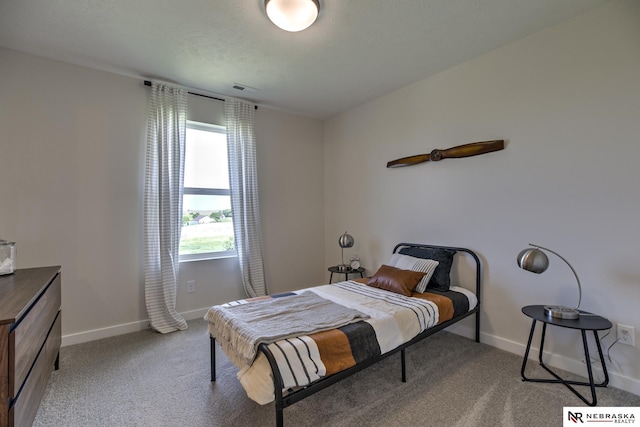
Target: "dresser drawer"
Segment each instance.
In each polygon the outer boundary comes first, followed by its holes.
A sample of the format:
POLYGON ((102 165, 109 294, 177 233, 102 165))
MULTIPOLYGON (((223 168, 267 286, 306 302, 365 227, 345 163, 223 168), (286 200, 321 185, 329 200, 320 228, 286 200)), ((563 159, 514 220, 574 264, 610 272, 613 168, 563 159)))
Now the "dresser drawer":
POLYGON ((61 306, 61 277, 58 273, 35 304, 18 323, 14 330, 10 333, 9 342, 10 349, 9 354, 9 398, 14 399, 22 386, 48 334, 61 306))
POLYGON ((36 415, 49 378, 51 374, 61 343, 61 313, 56 313, 57 317, 50 331, 42 350, 39 354, 27 379, 9 413, 9 426, 31 426, 36 415))

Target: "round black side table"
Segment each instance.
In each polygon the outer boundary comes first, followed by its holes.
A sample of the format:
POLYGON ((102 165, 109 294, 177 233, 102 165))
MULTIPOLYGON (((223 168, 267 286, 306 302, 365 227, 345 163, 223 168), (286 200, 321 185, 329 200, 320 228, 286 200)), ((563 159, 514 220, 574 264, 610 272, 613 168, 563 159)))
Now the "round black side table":
POLYGON ((610 329, 613 325, 608 319, 581 310, 579 319, 562 319, 549 316, 545 314, 543 305, 531 305, 522 308, 522 312, 533 320, 521 371, 522 381, 549 383, 560 383, 564 385, 589 406, 596 406, 597 401, 595 387, 606 387, 609 379, 599 337, 597 331, 610 329), (564 380, 543 363, 542 358, 547 324, 560 327, 580 330, 582 337, 589 382, 572 381, 564 380), (525 370, 537 320, 543 323, 542 332, 538 358, 540 366, 552 375, 556 379, 542 379, 526 378, 525 370), (591 361, 588 349, 586 331, 593 331, 604 375, 604 381, 598 384, 594 383, 591 361), (590 386, 592 401, 587 401, 573 386, 575 385, 590 386))
POLYGON ((332 278, 334 273, 340 274, 344 274, 345 276, 345 281, 349 279, 348 278, 349 274, 360 274, 360 277, 363 278, 363 274, 365 270, 365 268, 361 267, 357 269, 352 269, 350 268, 346 270, 341 270, 339 266, 333 266, 328 268, 329 269, 327 270, 331 272, 330 279, 330 283, 332 282, 332 278))

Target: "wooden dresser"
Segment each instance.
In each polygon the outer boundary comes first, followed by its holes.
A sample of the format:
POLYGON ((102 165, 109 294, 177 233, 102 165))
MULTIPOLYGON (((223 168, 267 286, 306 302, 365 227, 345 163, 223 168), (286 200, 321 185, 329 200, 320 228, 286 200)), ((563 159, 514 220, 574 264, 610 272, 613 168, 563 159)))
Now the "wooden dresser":
POLYGON ((52 369, 58 369, 59 353, 61 342, 61 268, 57 266, 39 268, 19 269, 10 275, 0 276, 0 427, 11 426, 23 427, 32 425, 52 369))

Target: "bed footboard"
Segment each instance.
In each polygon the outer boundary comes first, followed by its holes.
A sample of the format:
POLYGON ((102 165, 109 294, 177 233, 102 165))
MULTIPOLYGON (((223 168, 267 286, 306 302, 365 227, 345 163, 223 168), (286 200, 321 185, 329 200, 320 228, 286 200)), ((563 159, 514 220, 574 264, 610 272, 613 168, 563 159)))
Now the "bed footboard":
POLYGON ((477 306, 475 309, 458 318, 445 322, 425 331, 410 341, 389 352, 380 355, 367 360, 343 371, 321 379, 299 390, 283 394, 283 383, 280 372, 274 357, 268 347, 264 344, 259 345, 259 350, 263 352, 268 360, 273 374, 275 391, 276 426, 283 427, 283 410, 297 402, 350 376, 388 357, 400 352, 401 370, 401 382, 407 382, 406 367, 405 350, 414 344, 440 331, 464 318, 474 314, 478 315, 477 306))
POLYGON ((211 378, 211 382, 215 382, 216 380, 216 365, 215 344, 215 339, 214 337, 210 335, 210 358, 211 378))

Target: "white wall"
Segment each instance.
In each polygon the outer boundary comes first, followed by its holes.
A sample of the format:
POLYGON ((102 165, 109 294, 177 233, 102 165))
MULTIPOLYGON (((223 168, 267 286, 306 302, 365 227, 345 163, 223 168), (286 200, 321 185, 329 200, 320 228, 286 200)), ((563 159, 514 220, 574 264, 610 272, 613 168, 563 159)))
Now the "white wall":
POLYGON ((17 268, 62 264, 63 335, 139 321, 146 318, 143 296, 142 229, 139 225, 142 214, 142 187, 146 108, 146 91, 141 81, 39 58, 0 48, 0 63, 3 71, 0 87, 1 166, 0 171, 0 235, 17 243, 17 268))
MULTIPOLYGON (((148 88, 143 86, 142 80, 41 58, 0 48, 0 237, 17 242, 17 267, 22 268, 62 264, 63 343, 70 344, 147 327, 144 293, 142 206, 148 88)), ((262 108, 257 110, 256 127, 267 281, 273 292, 299 288, 299 280, 306 278, 318 283, 324 279, 324 267, 317 261, 323 258, 323 207, 322 122, 262 108)), ((244 296, 235 259, 182 263, 176 307, 189 318, 202 315, 208 306, 244 296), (186 294, 186 280, 197 280, 197 293, 186 294)), ((220 124, 223 103, 189 96, 190 118, 220 124)))
MULTIPOLYGON (((347 228, 357 242, 349 254, 357 253, 370 273, 387 260, 394 244, 403 241, 462 246, 475 250, 484 262, 484 290, 482 314, 482 341, 523 355, 531 322, 521 312, 521 306, 547 303, 576 305, 577 287, 569 267, 551 254, 551 268, 543 275, 533 275, 517 268, 515 255, 530 242, 552 248, 568 259, 579 273, 584 288, 581 308, 636 328, 636 342, 640 342, 640 272, 638 262, 640 203, 640 1, 614 1, 583 15, 424 80, 326 121, 325 131, 326 264, 335 263, 341 254, 335 240, 347 228), (467 159, 450 159, 406 168, 386 169, 386 161, 461 144, 492 139, 507 139, 506 150, 467 159)), ((611 350, 612 385, 640 393, 640 354, 637 349, 617 344, 611 350)), ((547 336, 553 364, 585 374, 579 337, 574 331, 553 329, 547 336)), ((603 340, 606 349, 614 340, 615 332, 603 340)))

